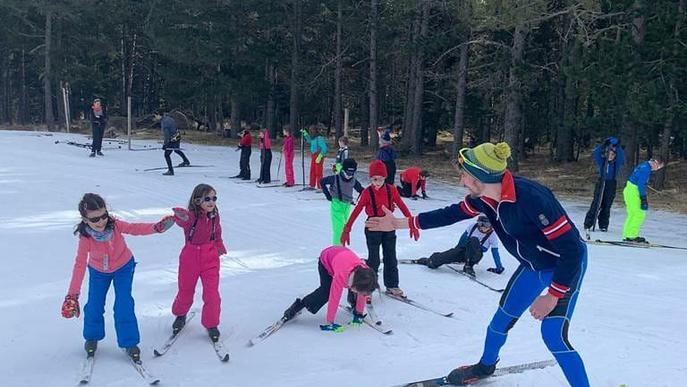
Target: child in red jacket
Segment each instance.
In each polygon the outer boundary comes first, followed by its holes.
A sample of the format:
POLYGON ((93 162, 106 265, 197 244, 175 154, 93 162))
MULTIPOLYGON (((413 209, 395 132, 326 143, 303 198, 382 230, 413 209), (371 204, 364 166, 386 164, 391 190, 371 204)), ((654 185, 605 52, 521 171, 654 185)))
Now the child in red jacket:
MULTIPOLYGON (((386 183, 387 171, 385 164, 379 160, 374 160, 369 167, 369 173, 371 184, 361 194, 357 204, 344 227, 341 237, 342 245, 350 244, 350 230, 357 217, 364 208, 368 218, 385 216, 384 207, 393 212, 397 205, 406 218, 412 216, 409 210, 401 198, 397 189, 394 185, 386 183)), ((371 231, 366 228, 365 233, 368 250, 367 265, 377 272, 380 264, 380 255, 379 248, 382 247, 384 267, 383 274, 387 294, 396 296, 405 297, 404 293, 399 287, 398 264, 396 256, 396 236, 395 231, 371 231)))

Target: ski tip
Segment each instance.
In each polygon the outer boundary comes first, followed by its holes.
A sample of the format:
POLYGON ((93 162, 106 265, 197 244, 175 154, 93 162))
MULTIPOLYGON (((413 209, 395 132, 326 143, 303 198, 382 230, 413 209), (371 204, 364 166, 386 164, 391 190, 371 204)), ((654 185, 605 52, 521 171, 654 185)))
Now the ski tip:
POLYGON ((162 352, 161 354, 157 349, 154 349, 154 355, 155 357, 159 357, 162 356, 162 352))
POLYGON ((158 385, 160 383, 160 379, 157 379, 152 381, 148 384, 153 385, 158 385))
POLYGON ((454 316, 454 313, 452 312, 445 314, 442 315, 445 317, 450 318, 454 316))
POLYGON ((85 385, 89 383, 89 381, 87 380, 80 380, 79 383, 79 385, 85 385))
POLYGON ((228 362, 230 358, 229 354, 226 354, 223 358, 219 359, 223 362, 228 362))

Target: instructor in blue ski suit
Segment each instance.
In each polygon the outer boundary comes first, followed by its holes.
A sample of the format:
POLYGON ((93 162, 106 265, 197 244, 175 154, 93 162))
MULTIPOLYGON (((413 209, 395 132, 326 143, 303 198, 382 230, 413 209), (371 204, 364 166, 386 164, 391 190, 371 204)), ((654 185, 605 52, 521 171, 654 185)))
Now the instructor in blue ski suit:
POLYGON ((616 195, 617 182, 617 178, 624 164, 624 152, 616 137, 608 137, 603 144, 599 145, 592 151, 592 155, 599 172, 599 178, 595 187, 593 199, 584 221, 584 228, 588 230, 592 228, 598 220, 599 230, 603 232, 607 231, 609 225, 610 211, 616 195))
POLYGON ((370 218, 365 226, 373 231, 387 231, 409 227, 413 231, 442 227, 483 214, 488 217, 503 245, 520 263, 511 278, 501 298, 498 308, 487 329, 483 353, 479 363, 454 369, 447 378, 451 384, 464 385, 489 376, 495 371, 501 347, 505 344, 508 332, 528 308, 533 317, 542 321, 541 332, 544 342, 558 362, 568 382, 574 387, 588 387, 589 383, 583 361, 568 339, 568 331, 587 265, 587 251, 577 229, 551 191, 538 183, 521 177, 514 177, 506 168, 511 148, 505 143, 494 144, 486 143, 473 148, 463 148, 455 164, 461 173, 461 182, 471 193, 460 203, 407 218, 395 218, 388 210, 383 218, 370 218))

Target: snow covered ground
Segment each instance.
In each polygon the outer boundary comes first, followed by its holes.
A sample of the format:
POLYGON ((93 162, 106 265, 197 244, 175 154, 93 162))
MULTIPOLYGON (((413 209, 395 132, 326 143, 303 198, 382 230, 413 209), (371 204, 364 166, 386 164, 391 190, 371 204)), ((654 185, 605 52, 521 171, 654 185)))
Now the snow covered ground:
MULTIPOLYGON (((82 319, 62 319, 59 309, 67 289, 77 242, 71 231, 78 220, 77 203, 85 191, 103 194, 112 213, 128 221, 155 221, 172 207, 185 205, 194 186, 204 181, 217 188, 228 255, 222 258, 221 280, 222 308, 221 332, 232 356, 229 363, 219 363, 197 318, 166 356, 154 359, 151 351, 168 337, 172 320, 170 309, 176 289, 177 259, 184 238, 178 226, 164 234, 126 239, 138 262, 134 290, 144 364, 167 386, 386 386, 446 374, 453 367, 479 360, 486 327, 500 296, 446 269, 432 271, 421 266, 401 265, 401 286, 413 299, 456 314, 454 320, 436 315, 375 295, 377 311, 395 332, 387 337, 365 326, 339 334, 323 333, 317 328, 324 318, 324 307, 316 317, 307 312, 256 347, 246 347, 247 341, 281 316, 293 299, 314 289, 318 283, 316 262, 319 251, 330 242, 329 206, 321 194, 276 188, 261 188, 226 178, 238 172, 238 153, 227 147, 183 145, 192 163, 213 167, 177 169, 174 178, 143 169, 165 166, 161 150, 129 152, 124 144, 104 141, 104 157, 89 159, 87 150, 55 141, 89 142, 84 136, 1 131, 0 136, 0 244, 3 258, 0 273, 0 366, 3 386, 75 386, 83 354, 82 319)), ((687 336, 683 327, 687 312, 683 291, 687 282, 687 251, 591 245, 586 279, 570 330, 571 343, 582 353, 593 386, 675 386, 687 379, 687 336)), ((93 386, 128 386, 144 384, 116 345, 111 309, 114 296, 111 290, 106 311, 107 338, 100 343, 92 382, 93 386)), ((526 313, 514 327, 501 354, 501 367, 551 358, 540 338, 539 324, 526 313)), ((423 232, 419 243, 400 232, 397 246, 399 258, 414 258, 454 246, 466 222, 442 229, 423 232)), ((642 234, 653 242, 687 246, 687 217, 651 210, 642 234)), ((488 380, 487 386, 566 386, 565 379, 557 366, 488 380)), ((414 213, 444 206, 464 196, 463 188, 429 182, 428 194, 435 200, 406 202, 414 213)), ((476 270, 479 277, 493 286, 504 287, 517 262, 501 248, 506 271, 501 277, 485 271, 492 264, 489 252, 476 270)), ((608 239, 619 239, 625 211, 617 206, 613 211, 608 239)), ((352 248, 364 257, 367 253, 360 219, 352 233, 352 248)), ((579 227, 588 203, 564 203, 579 227)), ((255 152, 251 162, 254 177, 260 168, 255 152)), ((138 149, 155 142, 134 141, 138 149)), ((349 318, 340 312, 338 319, 342 324, 349 318)), ((280 158, 274 155, 273 175, 280 158)), ((199 291, 194 307, 202 306, 199 291)))

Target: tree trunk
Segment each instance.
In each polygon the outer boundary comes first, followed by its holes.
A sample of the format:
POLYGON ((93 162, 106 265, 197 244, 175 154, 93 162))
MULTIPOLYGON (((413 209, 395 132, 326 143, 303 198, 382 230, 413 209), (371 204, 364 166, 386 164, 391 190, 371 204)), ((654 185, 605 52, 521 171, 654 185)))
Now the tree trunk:
POLYGON ((119 108, 120 115, 125 115, 126 111, 127 101, 126 102, 127 97, 126 62, 125 32, 125 26, 123 23, 121 26, 120 45, 121 83, 121 89, 120 110, 119 108))
MULTIPOLYGON (((675 87, 674 79, 671 78, 668 91, 670 104, 668 112, 666 114, 666 118, 661 139, 660 152, 661 159, 665 163, 665 167, 658 171, 654 183, 654 188, 658 190, 664 189, 667 178, 667 170, 670 157, 670 139, 673 126, 678 118, 676 113, 677 95, 676 97, 677 90, 675 87)), ((679 42, 679 37, 685 12, 687 8, 687 0, 680 0, 678 4, 678 14, 676 24, 674 30, 674 38, 679 42)), ((674 49, 679 50, 678 43, 676 43, 674 49)))
POLYGON ((64 82, 60 80, 59 84, 60 86, 57 92, 57 108, 58 118, 57 125, 59 128, 66 127, 66 120, 65 103, 63 90, 64 86, 64 82))
POLYGON ((271 137, 276 137, 278 132, 275 123, 275 107, 276 73, 276 69, 274 63, 270 60, 267 65, 267 74, 269 85, 268 98, 266 106, 266 111, 265 124, 269 131, 271 137))
POLYGON ((424 97, 424 59, 423 44, 427 36, 429 15, 431 4, 431 0, 422 0, 422 6, 420 34, 418 41, 419 45, 416 50, 417 54, 416 74, 415 72, 416 81, 415 94, 413 104, 413 117, 412 121, 414 136, 411 149, 411 154, 419 155, 422 153, 423 139, 424 134, 422 122, 423 105, 424 97))
POLYGON ((241 129, 240 125, 241 121, 239 116, 240 114, 240 105, 237 97, 233 91, 231 98, 231 134, 232 138, 236 138, 241 129))
POLYGON ((509 73, 509 82, 507 92, 507 98, 504 119, 504 139, 511 147, 512 158, 509 166, 511 170, 516 172, 519 168, 519 163, 518 146, 521 129, 520 125, 521 121, 521 82, 520 75, 528 28, 525 24, 518 24, 515 29, 513 43, 511 50, 512 61, 509 73))
MULTIPOLYGON (((126 91, 126 96, 132 96, 132 92, 134 73, 135 66, 136 60, 137 38, 137 34, 135 32, 133 35, 131 49, 129 53, 129 67, 127 84, 126 91)), ((126 103, 122 111, 126 111, 126 103)))
POLYGON ((376 135, 376 129, 378 125, 378 114, 377 77, 377 28, 378 6, 378 0, 371 0, 371 8, 369 17, 370 39, 370 49, 369 53, 370 57, 369 76, 369 124, 361 126, 361 146, 370 145, 372 149, 378 148, 378 138, 376 135))
POLYGON ((291 24, 293 39, 293 45, 291 63, 290 97, 290 124, 293 134, 297 133, 298 127, 298 115, 299 89, 300 91, 298 74, 299 72, 299 60, 301 41, 301 27, 302 9, 301 0, 294 0, 294 14, 291 24))
POLYGON ((421 21, 421 13, 419 3, 418 5, 412 26, 411 33, 411 45, 413 49, 411 54, 408 75, 408 83, 406 99, 406 103, 403 121, 402 138, 400 146, 401 150, 408 150, 412 148, 414 137, 415 139, 415 128, 413 124, 415 101, 415 94, 417 78, 416 71, 418 64, 418 53, 417 47, 419 38, 421 21))
POLYGON ((467 44, 462 44, 460 51, 460 55, 457 78, 457 93, 455 109, 453 133, 454 140, 452 148, 451 157, 456 160, 459 151, 463 147, 464 129, 464 114, 465 98, 467 87, 467 77, 469 56, 469 48, 467 44))
MULTIPOLYGON (((628 109, 624 109, 622 125, 623 125, 623 135, 626 139, 625 144, 625 156, 626 154, 625 166, 623 169, 623 178, 629 177, 638 161, 638 153, 639 149, 638 142, 638 133, 637 122, 632 118, 631 113, 628 109)), ((641 57, 640 50, 644 40, 646 26, 644 17, 640 13, 641 4, 639 0, 635 0, 632 8, 636 11, 638 16, 633 19, 633 26, 632 31, 634 56, 633 60, 636 66, 641 62, 641 57)), ((628 87, 634 87, 635 80, 628 87)), ((630 79, 634 78, 633 74, 630 74, 630 79)), ((625 101, 626 106, 629 105, 629 101, 625 101)))
POLYGON ((48 130, 51 131, 54 129, 54 121, 51 84, 51 56, 52 34, 52 13, 49 9, 46 13, 45 36, 45 54, 44 85, 44 96, 45 120, 48 130))
POLYGON ((342 0, 337 0, 337 23, 336 46, 336 58, 335 81, 335 85, 334 106, 333 110, 336 135, 337 139, 343 135, 342 110, 342 29, 343 20, 342 9, 342 0))
POLYGON ((21 81, 20 92, 19 117, 19 124, 26 124, 28 121, 28 98, 27 94, 26 73, 26 67, 25 50, 22 46, 21 63, 21 81))

